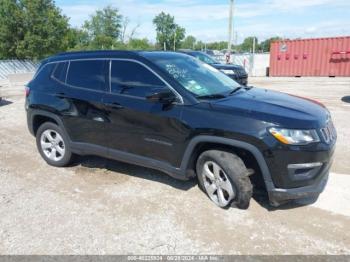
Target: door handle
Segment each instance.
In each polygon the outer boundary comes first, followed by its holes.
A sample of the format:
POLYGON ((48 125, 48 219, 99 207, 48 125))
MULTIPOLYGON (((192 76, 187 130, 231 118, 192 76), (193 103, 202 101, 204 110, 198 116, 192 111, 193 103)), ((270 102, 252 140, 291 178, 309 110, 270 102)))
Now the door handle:
POLYGON ((62 93, 56 93, 55 96, 61 98, 67 98, 68 97, 65 93, 61 92, 62 93))
POLYGON ((124 107, 118 103, 114 103, 116 102, 112 103, 105 103, 104 105, 108 107, 110 107, 116 109, 121 109, 124 107))

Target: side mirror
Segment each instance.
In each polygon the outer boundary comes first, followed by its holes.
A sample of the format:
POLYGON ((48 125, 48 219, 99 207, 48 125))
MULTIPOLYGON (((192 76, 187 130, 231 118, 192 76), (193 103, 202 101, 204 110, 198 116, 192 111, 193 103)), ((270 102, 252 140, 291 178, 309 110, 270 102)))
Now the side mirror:
POLYGON ((172 92, 169 90, 164 90, 160 91, 157 91, 151 94, 146 96, 146 99, 151 102, 159 102, 165 104, 170 104, 176 101, 176 97, 173 92, 172 92))

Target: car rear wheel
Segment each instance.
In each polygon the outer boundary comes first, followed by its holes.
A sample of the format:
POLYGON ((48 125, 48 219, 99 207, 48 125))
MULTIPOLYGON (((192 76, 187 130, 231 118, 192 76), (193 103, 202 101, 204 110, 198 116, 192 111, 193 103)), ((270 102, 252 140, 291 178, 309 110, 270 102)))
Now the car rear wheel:
POLYGON ((69 141, 62 130, 59 126, 55 124, 50 122, 46 122, 40 126, 37 132, 36 137, 37 147, 41 155, 47 163, 53 166, 62 167, 67 165, 72 161, 73 155, 70 149, 69 141))
POLYGON ((246 168, 242 160, 236 155, 229 152, 217 150, 209 150, 202 153, 198 158, 196 168, 199 184, 201 188, 216 205, 223 208, 233 206, 244 209, 248 208, 252 194, 252 185, 248 176, 251 172, 246 168))

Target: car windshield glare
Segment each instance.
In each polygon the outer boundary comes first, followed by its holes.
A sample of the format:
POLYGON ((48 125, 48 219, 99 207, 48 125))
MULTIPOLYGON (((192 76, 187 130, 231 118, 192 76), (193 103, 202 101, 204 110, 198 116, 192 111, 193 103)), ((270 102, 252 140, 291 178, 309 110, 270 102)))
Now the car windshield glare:
POLYGON ((205 96, 204 97, 221 94, 229 94, 233 90, 240 86, 239 84, 213 67, 189 56, 173 56, 169 57, 151 57, 150 59, 169 74, 172 78, 189 91, 198 97, 205 96))
POLYGON ((213 58, 208 55, 201 53, 197 53, 196 52, 195 57, 205 63, 210 64, 218 64, 218 61, 217 61, 213 58))

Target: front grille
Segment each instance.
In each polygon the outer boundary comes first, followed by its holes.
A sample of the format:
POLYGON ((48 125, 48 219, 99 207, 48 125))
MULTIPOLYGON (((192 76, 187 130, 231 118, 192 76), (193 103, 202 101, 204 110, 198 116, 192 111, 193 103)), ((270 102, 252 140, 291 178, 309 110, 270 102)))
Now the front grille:
POLYGON ((333 121, 329 121, 325 127, 320 129, 323 138, 326 143, 329 144, 335 140, 337 136, 335 128, 332 122, 333 121))

